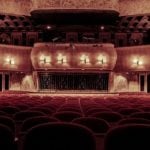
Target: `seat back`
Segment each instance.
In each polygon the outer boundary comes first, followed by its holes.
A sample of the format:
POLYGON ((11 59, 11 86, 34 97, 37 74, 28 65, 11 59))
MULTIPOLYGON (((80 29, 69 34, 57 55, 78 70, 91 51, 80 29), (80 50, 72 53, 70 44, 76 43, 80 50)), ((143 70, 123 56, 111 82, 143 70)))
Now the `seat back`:
POLYGON ((82 125, 86 127, 87 127, 92 130, 95 135, 101 135, 106 133, 110 127, 108 123, 106 123, 108 122, 102 119, 91 117, 82 117, 80 118, 75 119, 71 122, 76 123, 82 125))
POLYGON ((14 114, 14 120, 17 122, 21 122, 25 120, 26 119, 37 116, 43 116, 47 115, 42 112, 38 111, 19 111, 21 112, 16 112, 18 113, 14 114))
POLYGON ((128 117, 135 118, 141 118, 150 120, 150 112, 137 112, 132 114, 128 117))
POLYGON ((20 109, 16 107, 12 106, 7 106, 0 108, 0 111, 6 112, 7 114, 12 115, 20 111, 20 109))
POLYGON ((104 144, 105 150, 146 150, 150 149, 150 125, 137 124, 133 124, 131 125, 125 125, 119 126, 114 128, 108 132, 105 138, 105 140, 104 144))
POLYGON ((150 124, 150 120, 141 118, 127 118, 120 120, 118 123, 118 125, 133 124, 150 124))
POLYGON ((141 110, 140 109, 132 108, 123 108, 119 110, 119 113, 123 115, 130 115, 137 112, 141 112, 141 110))
POLYGON ((107 112, 101 112, 92 114, 91 116, 94 117, 98 118, 103 119, 111 123, 117 122, 123 118, 122 115, 116 112, 111 112, 107 111, 109 112, 105 111, 107 112))
POLYGON ((0 150, 13 150, 15 148, 14 141, 14 135, 10 128, 4 125, 0 124, 0 150))
POLYGON ((15 121, 9 117, 5 116, 0 116, 0 124, 2 124, 8 127, 12 130, 13 133, 15 133, 15 121))
POLYGON ((31 128, 37 125, 44 124, 42 123, 54 122, 58 122, 59 120, 58 119, 46 116, 39 116, 37 117, 33 117, 25 120, 22 125, 21 132, 25 132, 31 128))
POLYGON ((28 133, 26 134, 23 146, 23 150, 51 150, 49 149, 56 150, 95 150, 96 148, 95 138, 94 137, 92 133, 89 129, 79 125, 70 123, 47 123, 35 127, 28 131, 28 133))
POLYGON ((82 117, 81 113, 69 111, 61 111, 63 112, 58 112, 53 115, 53 117, 54 117, 60 120, 61 121, 70 122, 74 119, 77 118, 82 117))

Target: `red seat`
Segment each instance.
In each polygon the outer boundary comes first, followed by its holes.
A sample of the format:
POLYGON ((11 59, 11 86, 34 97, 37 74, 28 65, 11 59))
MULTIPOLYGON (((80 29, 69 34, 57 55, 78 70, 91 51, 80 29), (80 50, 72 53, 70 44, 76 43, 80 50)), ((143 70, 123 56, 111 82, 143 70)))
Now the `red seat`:
POLYGON ((23 143, 23 150, 96 150, 96 147, 95 138, 91 131, 89 129, 79 125, 71 123, 46 123, 48 124, 44 124, 34 127, 30 130, 28 132, 25 137, 25 139, 23 143))

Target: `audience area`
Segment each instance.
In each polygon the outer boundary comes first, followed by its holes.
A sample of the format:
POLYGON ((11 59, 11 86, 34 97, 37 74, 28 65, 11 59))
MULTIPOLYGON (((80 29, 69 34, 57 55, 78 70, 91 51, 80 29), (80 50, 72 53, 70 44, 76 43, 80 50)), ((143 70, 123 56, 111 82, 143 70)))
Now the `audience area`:
POLYGON ((96 94, 86 95, 69 94, 64 95, 46 94, 48 95, 41 94, 15 93, 15 94, 10 93, 0 94, 0 144, 1 150, 48 150, 87 150, 129 150, 138 149, 145 150, 150 149, 150 96, 142 94, 140 95, 131 95, 126 93, 119 95, 120 94, 100 95, 96 94))

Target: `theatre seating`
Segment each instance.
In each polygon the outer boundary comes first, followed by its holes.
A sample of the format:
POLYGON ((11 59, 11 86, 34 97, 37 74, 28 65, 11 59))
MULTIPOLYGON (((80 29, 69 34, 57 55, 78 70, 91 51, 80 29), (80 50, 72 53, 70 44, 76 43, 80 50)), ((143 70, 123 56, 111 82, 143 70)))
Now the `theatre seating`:
POLYGON ((12 115, 20 111, 20 109, 16 107, 12 106, 7 106, 0 108, 0 111, 6 112, 7 114, 12 115))
POLYGON ((100 112, 92 114, 91 117, 94 117, 106 120, 107 121, 110 123, 115 123, 122 119, 123 118, 122 115, 116 112, 112 112, 108 111, 109 112, 105 111, 107 112, 100 112))
POLYGON ((8 95, 0 93, 0 124, 6 125, 13 132, 13 136, 15 132, 15 140, 18 145, 18 150, 22 150, 22 143, 24 140, 25 136, 29 131, 30 129, 43 124, 55 122, 60 123, 71 123, 80 125, 91 130, 96 139, 96 145, 97 150, 104 150, 104 140, 110 132, 112 128, 124 125, 140 124, 150 125, 150 96, 124 95, 119 96, 115 95, 109 96, 98 95, 94 95, 84 97, 84 93, 82 96, 77 95, 61 95, 53 94, 45 96, 33 95, 25 94, 21 95, 15 94, 8 95))
POLYGON ((10 128, 14 135, 15 135, 15 122, 12 118, 5 116, 0 116, 0 124, 4 125, 10 128))
POLYGON ((73 107, 60 107, 62 108, 58 109, 58 112, 67 111, 77 112, 81 113, 81 110, 78 108, 71 106, 73 107))
POLYGON ((150 112, 150 107, 146 106, 141 107, 139 108, 145 112, 150 112))
POLYGON ((150 120, 141 118, 126 118, 121 120, 118 122, 118 125, 133 124, 149 124, 150 126, 150 120))
POLYGON ((29 110, 34 111, 39 111, 44 113, 48 115, 52 115, 55 111, 53 109, 44 107, 45 106, 37 106, 39 107, 34 107, 29 110))
POLYGON ((146 150, 150 149, 150 125, 143 125, 134 124, 130 125, 126 125, 118 126, 114 128, 108 132, 105 138, 104 146, 105 150, 146 150))
POLYGON ((4 125, 0 124, 0 150, 16 150, 17 147, 15 147, 14 139, 14 135, 10 128, 4 125))
POLYGON ((74 119, 77 118, 82 117, 82 114, 77 112, 67 111, 60 111, 62 112, 57 112, 52 116, 60 120, 61 121, 70 122, 74 119))
POLYGON ((37 117, 33 117, 25 120, 23 123, 21 128, 21 132, 26 132, 33 127, 37 125, 44 124, 42 123, 58 122, 59 120, 58 119, 46 116, 39 116, 37 117))
POLYGON ((118 112, 123 115, 127 116, 137 112, 141 112, 141 110, 140 109, 132 108, 123 108, 118 111, 118 112))
POLYGON ((42 112, 38 111, 19 111, 21 112, 17 112, 14 116, 14 120, 19 123, 23 122, 25 119, 37 116, 43 116, 47 115, 42 112))
POLYGON ((25 139, 23 145, 23 150, 96 150, 96 145, 94 136, 90 130, 89 129, 79 125, 70 123, 46 123, 48 124, 43 124, 35 127, 28 131, 28 132, 25 137, 25 139))
POLYGON ((0 110, 0 115, 8 116, 10 115, 5 112, 0 110))
POLYGON ((97 108, 91 108, 89 109, 85 112, 86 116, 89 116, 93 114, 105 111, 111 111, 111 109, 107 108, 103 108, 105 107, 101 108, 103 107, 99 108, 101 107, 97 108))
POLYGON ((150 120, 150 112, 136 112, 138 113, 134 113, 129 116, 131 117, 134 118, 132 117, 137 118, 141 118, 150 120))
POLYGON ((75 123, 80 124, 87 127, 92 130, 94 134, 98 136, 99 135, 103 135, 108 131, 110 127, 108 122, 102 119, 91 117, 83 117, 75 119, 71 122, 75 123))

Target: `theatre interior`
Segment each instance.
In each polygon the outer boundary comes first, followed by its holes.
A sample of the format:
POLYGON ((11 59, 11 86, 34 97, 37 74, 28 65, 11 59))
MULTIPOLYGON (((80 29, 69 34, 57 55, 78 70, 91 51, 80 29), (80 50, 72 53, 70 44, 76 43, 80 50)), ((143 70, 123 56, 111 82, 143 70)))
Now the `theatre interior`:
POLYGON ((150 38, 150 0, 0 0, 0 150, 150 150, 150 38))

